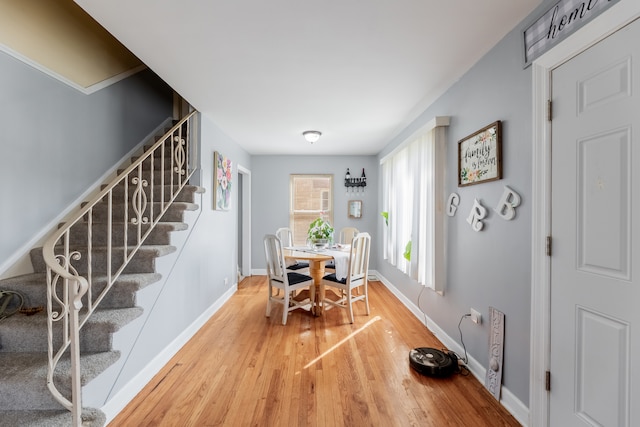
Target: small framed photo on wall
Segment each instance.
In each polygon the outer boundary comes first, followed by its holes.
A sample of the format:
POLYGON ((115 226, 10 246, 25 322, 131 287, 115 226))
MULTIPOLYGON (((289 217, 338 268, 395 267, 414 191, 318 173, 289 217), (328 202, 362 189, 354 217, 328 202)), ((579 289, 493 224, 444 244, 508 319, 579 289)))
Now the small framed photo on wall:
POLYGON ((348 218, 357 219, 361 218, 362 216, 362 201, 360 200, 352 200, 348 201, 348 218))

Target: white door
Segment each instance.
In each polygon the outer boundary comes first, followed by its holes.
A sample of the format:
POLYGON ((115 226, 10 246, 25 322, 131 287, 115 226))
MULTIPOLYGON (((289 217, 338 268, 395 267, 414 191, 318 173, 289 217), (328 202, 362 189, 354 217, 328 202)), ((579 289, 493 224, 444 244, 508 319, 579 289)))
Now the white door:
POLYGON ((551 376, 550 407, 550 426, 640 426, 640 182, 638 178, 640 155, 640 21, 636 21, 552 71, 553 120, 552 125, 552 219, 550 372, 551 376))

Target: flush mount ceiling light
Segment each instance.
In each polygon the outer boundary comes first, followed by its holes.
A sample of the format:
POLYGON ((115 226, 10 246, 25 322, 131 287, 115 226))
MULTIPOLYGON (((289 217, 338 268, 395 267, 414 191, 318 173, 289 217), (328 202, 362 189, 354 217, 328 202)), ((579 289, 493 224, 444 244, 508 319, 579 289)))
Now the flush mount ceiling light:
POLYGON ((313 130, 309 130, 302 133, 303 137, 304 135, 305 140, 312 144, 317 141, 320 137, 322 132, 313 130))

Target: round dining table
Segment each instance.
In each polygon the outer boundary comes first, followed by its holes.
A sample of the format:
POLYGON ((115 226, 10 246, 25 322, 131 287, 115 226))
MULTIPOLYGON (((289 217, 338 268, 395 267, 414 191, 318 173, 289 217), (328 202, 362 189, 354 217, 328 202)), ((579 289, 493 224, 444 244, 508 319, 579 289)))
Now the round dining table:
POLYGON ((323 311, 323 303, 325 296, 325 288, 322 280, 325 273, 325 265, 326 261, 332 260, 334 256, 318 251, 303 251, 292 249, 283 249, 283 254, 285 259, 294 260, 304 260, 309 262, 309 274, 313 279, 314 284, 316 291, 316 295, 311 295, 312 308, 314 315, 321 315, 323 311))

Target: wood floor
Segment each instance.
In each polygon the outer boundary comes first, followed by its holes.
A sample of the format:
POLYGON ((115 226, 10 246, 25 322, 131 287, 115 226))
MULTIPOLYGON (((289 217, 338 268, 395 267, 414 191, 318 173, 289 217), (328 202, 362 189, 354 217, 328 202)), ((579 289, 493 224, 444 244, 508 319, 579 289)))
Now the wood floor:
POLYGON ((369 282, 371 315, 365 315, 363 302, 356 303, 354 310, 355 324, 348 324, 346 311, 334 308, 317 318, 302 310, 291 311, 286 327, 281 324, 281 307, 276 304, 270 318, 265 317, 267 288, 265 276, 253 276, 242 281, 237 292, 112 422, 108 426, 351 426, 516 426, 520 425, 485 389, 473 376, 454 375, 443 380, 419 375, 409 367, 408 354, 413 347, 442 348, 442 344, 379 282, 369 282))

